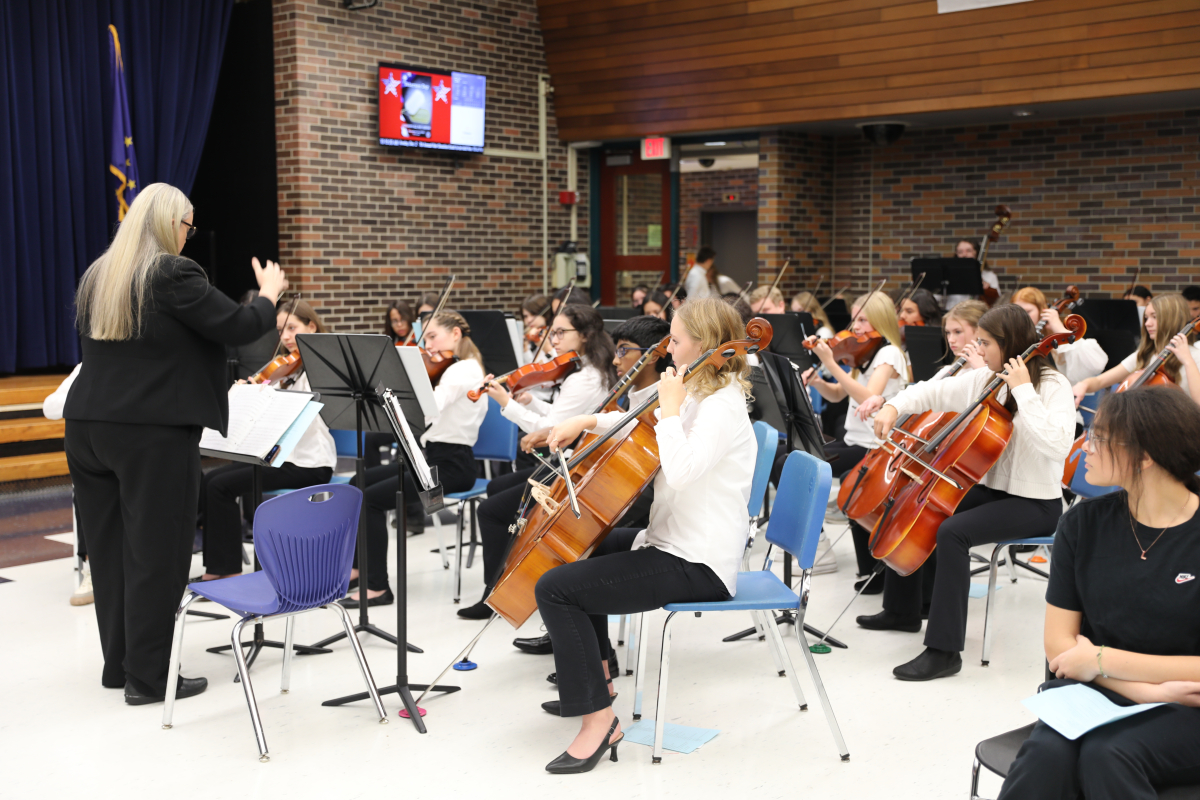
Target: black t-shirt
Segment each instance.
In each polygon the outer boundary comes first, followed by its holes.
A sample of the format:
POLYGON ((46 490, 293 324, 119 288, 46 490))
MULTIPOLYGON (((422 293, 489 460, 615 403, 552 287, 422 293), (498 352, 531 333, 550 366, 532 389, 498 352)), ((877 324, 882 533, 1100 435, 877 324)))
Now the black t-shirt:
POLYGON ((1055 537, 1047 602, 1062 609, 1083 612, 1081 632, 1095 644, 1149 655, 1196 656, 1200 654, 1200 511, 1185 523, 1167 529, 1151 548, 1161 529, 1134 523, 1143 547, 1150 547, 1145 561, 1135 540, 1124 492, 1118 492, 1081 502, 1061 517, 1055 537))

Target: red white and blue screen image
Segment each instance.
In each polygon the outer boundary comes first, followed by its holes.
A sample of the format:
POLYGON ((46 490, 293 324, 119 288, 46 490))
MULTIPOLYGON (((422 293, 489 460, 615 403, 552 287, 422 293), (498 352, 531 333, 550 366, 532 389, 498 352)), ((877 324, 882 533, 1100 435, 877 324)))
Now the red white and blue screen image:
POLYGON ((379 124, 379 141, 381 145, 475 152, 482 152, 484 145, 484 127, 486 100, 486 76, 468 73, 440 71, 395 64, 381 63, 378 68, 379 124))

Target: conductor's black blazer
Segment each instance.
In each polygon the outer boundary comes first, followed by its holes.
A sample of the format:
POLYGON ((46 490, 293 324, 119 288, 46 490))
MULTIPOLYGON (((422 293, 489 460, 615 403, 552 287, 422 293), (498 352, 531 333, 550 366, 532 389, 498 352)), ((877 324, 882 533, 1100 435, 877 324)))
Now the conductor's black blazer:
POLYGON ((228 382, 225 346, 250 344, 275 326, 275 308, 269 300, 259 297, 246 307, 238 304, 211 285, 198 264, 182 256, 163 256, 156 266, 143 313, 140 336, 127 341, 97 341, 81 334, 82 368, 68 394, 64 410, 64 419, 181 426, 196 425, 216 429, 225 435, 228 422, 228 382))

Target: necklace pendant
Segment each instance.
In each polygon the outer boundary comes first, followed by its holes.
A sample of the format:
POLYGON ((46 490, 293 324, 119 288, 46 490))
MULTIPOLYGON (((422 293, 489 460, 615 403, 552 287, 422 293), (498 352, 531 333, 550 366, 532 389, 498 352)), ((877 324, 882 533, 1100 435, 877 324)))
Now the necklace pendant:
POLYGON ((1143 551, 1141 556, 1141 560, 1147 560, 1145 551, 1143 551))

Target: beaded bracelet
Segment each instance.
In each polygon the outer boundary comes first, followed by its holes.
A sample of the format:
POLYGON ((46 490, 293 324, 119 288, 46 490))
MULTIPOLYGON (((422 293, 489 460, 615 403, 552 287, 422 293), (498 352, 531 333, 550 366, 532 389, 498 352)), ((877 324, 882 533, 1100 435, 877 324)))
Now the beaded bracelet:
POLYGON ((1105 646, 1101 645, 1097 653, 1097 658, 1098 668, 1101 676, 1105 678, 1109 677, 1106 673, 1103 666, 1102 661, 1102 656, 1105 646))

